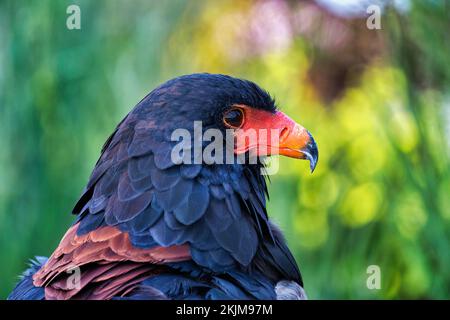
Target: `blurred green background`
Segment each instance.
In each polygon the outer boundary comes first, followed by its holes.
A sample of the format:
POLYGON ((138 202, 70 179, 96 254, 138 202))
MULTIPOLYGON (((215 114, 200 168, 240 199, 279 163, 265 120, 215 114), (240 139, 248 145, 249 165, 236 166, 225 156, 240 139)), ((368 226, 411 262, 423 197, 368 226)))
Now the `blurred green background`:
POLYGON ((144 95, 160 83, 175 76, 196 72, 224 73, 253 80, 272 93, 281 108, 313 133, 320 149, 320 162, 314 174, 310 176, 306 162, 282 158, 280 174, 272 177, 269 213, 281 226, 300 265, 309 297, 313 299, 347 299, 450 298, 450 1, 376 1, 383 6, 380 31, 366 28, 366 8, 372 1, 173 1, 82 0, 64 1, 0 1, 0 297, 5 298, 32 256, 50 254, 74 218, 70 213, 90 174, 103 143, 116 125, 144 95), (81 7, 81 30, 66 29, 67 6, 75 3, 81 7), (379 265, 381 272, 381 290, 369 290, 366 285, 369 265, 379 265))

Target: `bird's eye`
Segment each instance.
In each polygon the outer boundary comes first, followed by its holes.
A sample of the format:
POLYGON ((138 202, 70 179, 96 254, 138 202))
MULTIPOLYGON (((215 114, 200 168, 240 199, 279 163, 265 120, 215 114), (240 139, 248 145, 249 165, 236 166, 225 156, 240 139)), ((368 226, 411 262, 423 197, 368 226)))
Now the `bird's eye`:
POLYGON ((237 128, 241 127, 244 121, 244 115, 243 111, 239 108, 235 108, 226 112, 223 117, 223 122, 229 127, 233 128, 237 128))

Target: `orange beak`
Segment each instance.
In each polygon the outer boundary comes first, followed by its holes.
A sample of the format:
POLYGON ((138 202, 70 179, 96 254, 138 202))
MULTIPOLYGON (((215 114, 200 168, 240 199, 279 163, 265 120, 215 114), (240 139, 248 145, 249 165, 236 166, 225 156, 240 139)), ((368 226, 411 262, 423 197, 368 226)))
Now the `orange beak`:
POLYGON ((318 151, 317 146, 311 134, 303 127, 295 122, 285 114, 279 111, 272 113, 265 111, 246 107, 244 108, 245 120, 243 126, 236 130, 235 137, 236 141, 235 154, 241 154, 247 152, 261 156, 275 155, 277 154, 299 159, 306 159, 310 161, 311 172, 313 172, 318 162, 318 151))

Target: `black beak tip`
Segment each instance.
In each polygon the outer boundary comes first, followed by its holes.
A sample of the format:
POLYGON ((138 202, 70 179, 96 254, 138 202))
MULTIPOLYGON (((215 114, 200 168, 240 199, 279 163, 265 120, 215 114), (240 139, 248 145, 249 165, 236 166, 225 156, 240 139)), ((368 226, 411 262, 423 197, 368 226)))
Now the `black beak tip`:
POLYGON ((310 165, 311 173, 313 173, 315 169, 317 162, 310 160, 310 165))
POLYGON ((314 139, 310 133, 308 132, 310 139, 306 147, 301 150, 309 161, 310 161, 310 165, 311 173, 313 173, 317 165, 318 161, 318 150, 317 145, 314 139))

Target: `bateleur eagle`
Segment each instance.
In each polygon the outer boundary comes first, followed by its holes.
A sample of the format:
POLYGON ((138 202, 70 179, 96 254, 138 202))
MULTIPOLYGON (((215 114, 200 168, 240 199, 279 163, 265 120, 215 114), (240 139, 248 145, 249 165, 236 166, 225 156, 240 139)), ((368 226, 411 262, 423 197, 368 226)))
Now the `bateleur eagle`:
MULTIPOLYGON (((252 82, 217 74, 192 74, 170 80, 149 93, 120 123, 106 142, 85 189, 73 210, 77 217, 50 258, 35 257, 8 299, 305 299, 300 271, 278 228, 270 222, 266 210, 267 185, 263 173, 264 161, 235 161, 231 163, 177 162, 173 160, 172 150, 177 143, 171 135, 177 128, 195 132, 195 121, 202 123, 202 133, 211 128, 224 132, 231 129, 234 143, 242 137, 244 142, 233 144, 232 158, 278 154, 310 161, 311 171, 315 168, 318 158, 317 147, 310 133, 278 110, 269 94, 252 82), (280 135, 278 143, 247 139, 244 134, 251 129, 273 131, 280 135)), ((224 150, 230 144, 223 143, 224 150)))

